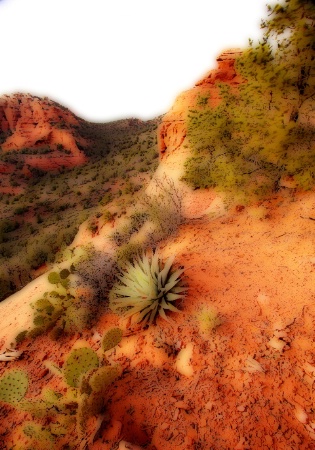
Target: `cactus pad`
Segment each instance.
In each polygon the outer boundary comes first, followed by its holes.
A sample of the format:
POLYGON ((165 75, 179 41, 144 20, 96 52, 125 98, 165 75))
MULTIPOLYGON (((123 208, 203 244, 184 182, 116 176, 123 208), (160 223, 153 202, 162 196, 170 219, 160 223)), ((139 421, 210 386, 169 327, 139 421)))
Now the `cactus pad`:
POLYGON ((102 342, 102 347, 104 351, 110 350, 114 347, 121 341, 122 337, 122 330, 119 328, 111 328, 104 336, 102 342))
POLYGON ((27 436, 38 441, 43 441, 49 443, 55 440, 54 439, 54 438, 50 431, 46 429, 40 425, 34 422, 27 422, 23 429, 24 434, 27 436))
POLYGON ((61 282, 61 280, 60 275, 56 272, 52 272, 48 275, 48 279, 49 283, 53 284, 57 284, 61 282))
POLYGON ((61 394, 53 390, 48 388, 44 388, 42 391, 42 397, 44 401, 51 403, 55 403, 59 402, 60 398, 61 398, 61 394))
POLYGON ((54 308, 51 302, 46 298, 41 298, 35 302, 34 307, 38 312, 46 311, 48 313, 52 312, 54 308))
POLYGON ((69 274, 70 276, 70 271, 68 269, 64 269, 60 271, 60 277, 61 279, 65 279, 68 278, 69 274))
POLYGON ((0 379, 0 400, 4 402, 11 403, 19 402, 25 395, 28 387, 28 378, 27 373, 21 370, 12 370, 0 379))
POLYGON ((119 366, 105 366, 100 368, 93 372, 89 380, 89 383, 94 393, 95 392, 100 392, 103 390, 113 382, 118 377, 120 373, 120 369, 119 366))
POLYGON ((88 348, 80 348, 72 351, 69 356, 65 363, 63 370, 66 381, 69 386, 75 387, 79 386, 81 376, 89 370, 98 368, 99 362, 97 355, 92 349, 88 348))

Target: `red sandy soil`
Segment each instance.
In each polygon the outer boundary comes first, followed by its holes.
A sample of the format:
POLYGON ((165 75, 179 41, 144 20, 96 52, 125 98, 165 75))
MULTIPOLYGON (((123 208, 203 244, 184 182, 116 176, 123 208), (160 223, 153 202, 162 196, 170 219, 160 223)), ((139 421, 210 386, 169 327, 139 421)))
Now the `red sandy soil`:
MULTIPOLYGON (((194 191, 184 197, 186 223, 181 225, 176 236, 171 236, 159 247, 162 258, 175 254, 177 265, 184 266, 188 292, 186 297, 180 304, 181 313, 170 313, 171 322, 158 318, 156 324, 146 329, 134 327, 107 311, 101 313, 94 329, 54 342, 45 335, 17 346, 22 353, 18 361, 0 362, 0 376, 9 368, 22 368, 28 372, 31 383, 26 398, 39 398, 44 386, 64 392, 65 388, 56 377, 45 368, 44 361, 49 360, 61 367, 72 347, 82 340, 96 350, 100 348, 99 336, 115 325, 123 328, 123 338, 120 344, 107 355, 111 363, 119 363, 123 373, 110 387, 107 394, 107 414, 100 429, 87 447, 91 450, 108 450, 146 448, 152 450, 261 450, 315 450, 315 349, 314 340, 315 318, 314 287, 315 257, 315 196, 313 192, 298 194, 284 184, 279 194, 259 205, 234 208, 227 213, 212 191, 194 191), (191 355, 186 364, 186 371, 180 368, 179 359, 185 349, 190 349, 191 355), (207 326, 204 316, 217 318, 213 327, 207 326)), ((233 54, 218 58, 218 69, 209 73, 196 87, 180 96, 171 110, 164 118, 158 132, 161 163, 156 173, 164 173, 175 181, 180 177, 183 163, 189 153, 184 122, 188 106, 195 103, 198 96, 216 92, 215 80, 222 80, 236 86, 241 82, 234 70, 233 54)), ((31 321, 30 298, 34 302, 44 290, 40 278, 0 305, 1 318, 0 341, 3 352, 13 334, 31 321)), ((32 417, 4 403, 0 407, 0 450, 9 449, 17 439, 21 448, 27 449, 27 439, 22 431, 23 423, 32 417)), ((92 239, 106 247, 105 227, 92 239)), ((87 425, 87 435, 92 437, 96 419, 92 418, 87 425)), ((77 246, 88 238, 83 232, 75 241, 77 246)), ((73 443, 75 436, 67 435, 63 442, 73 443)))
MULTIPOLYGON (((170 313, 171 323, 159 318, 156 324, 147 329, 133 328, 112 313, 103 313, 93 330, 54 342, 46 336, 22 343, 18 348, 23 352, 19 360, 10 362, 1 362, 0 375, 10 368, 21 368, 27 371, 31 380, 27 398, 39 396, 43 387, 61 389, 58 378, 45 369, 43 362, 48 359, 61 366, 71 348, 80 337, 96 350, 100 347, 98 336, 114 325, 124 329, 124 336, 120 344, 108 354, 110 361, 120 363, 122 374, 108 391, 108 415, 94 441, 88 448, 94 450, 140 447, 159 450, 227 449, 295 449, 315 449, 315 354, 314 339, 315 317, 314 290, 315 255, 314 242, 315 197, 314 193, 296 194, 283 188, 284 195, 278 195, 258 207, 237 208, 222 216, 212 219, 207 216, 191 220, 181 226, 177 235, 164 242, 160 250, 163 258, 176 254, 176 264, 185 266, 186 280, 189 288, 187 296, 180 304, 181 313, 170 313), (192 355, 187 376, 181 373, 176 364, 179 351, 192 345, 192 355), (210 308, 217 312, 220 324, 209 330, 202 329, 201 312, 210 308), (122 441, 131 443, 123 447, 122 441)), ((20 425, 31 417, 3 403, 1 407, 0 449, 9 449, 14 437, 20 436, 20 448, 28 448, 20 425)), ((205 206, 206 194, 195 192, 205 206)), ((10 311, 6 305, 1 310, 2 316, 10 311)))

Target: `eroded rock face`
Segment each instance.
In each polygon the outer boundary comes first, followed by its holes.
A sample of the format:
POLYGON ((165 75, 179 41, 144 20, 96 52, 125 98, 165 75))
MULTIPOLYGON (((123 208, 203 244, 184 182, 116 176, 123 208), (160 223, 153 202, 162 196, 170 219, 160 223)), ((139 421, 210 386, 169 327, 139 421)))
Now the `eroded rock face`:
POLYGON ((158 139, 160 156, 162 160, 165 155, 175 151, 180 147, 184 140, 187 132, 186 127, 186 120, 189 110, 195 107, 200 101, 213 107, 217 106, 220 102, 218 83, 226 83, 235 86, 243 82, 242 78, 238 75, 235 69, 235 60, 243 53, 238 49, 232 49, 224 52, 217 58, 217 68, 210 71, 199 81, 195 85, 193 88, 182 93, 178 96, 170 111, 165 115, 161 124, 158 130, 158 139))
POLYGON ((39 171, 45 172, 50 171, 55 172, 76 166, 83 165, 87 160, 86 155, 79 149, 78 145, 86 145, 85 140, 79 135, 78 128, 80 120, 67 109, 48 99, 44 99, 26 94, 18 93, 10 96, 6 95, 0 98, 0 152, 9 156, 8 161, 2 161, 0 165, 1 180, 0 185, 0 193, 18 194, 23 192, 27 184, 27 179, 32 178, 33 174, 39 171), (18 186, 12 186, 12 175, 20 182, 18 186))
POLYGON ((36 149, 47 146, 51 151, 47 156, 41 155, 40 160, 36 154, 26 162, 32 167, 39 167, 44 170, 51 170, 52 166, 57 165, 51 161, 59 158, 63 166, 68 167, 83 164, 86 160, 86 156, 78 149, 77 142, 81 139, 76 134, 75 128, 79 123, 78 119, 68 110, 48 99, 44 99, 21 93, 10 96, 3 96, 0 100, 0 130, 4 138, 1 146, 2 152, 21 151, 28 148, 36 149))
POLYGON ((196 83, 196 86, 213 85, 217 82, 222 82, 230 84, 235 85, 239 84, 243 82, 242 78, 238 75, 235 69, 235 60, 242 55, 242 51, 238 49, 231 49, 226 51, 219 55, 216 60, 218 67, 215 69, 209 71, 201 80, 196 83))

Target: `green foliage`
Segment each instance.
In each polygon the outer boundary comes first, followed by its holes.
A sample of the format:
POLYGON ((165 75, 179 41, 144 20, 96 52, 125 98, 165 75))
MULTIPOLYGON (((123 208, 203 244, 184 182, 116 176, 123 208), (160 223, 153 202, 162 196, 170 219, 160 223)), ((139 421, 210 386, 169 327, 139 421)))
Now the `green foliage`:
POLYGON ((16 230, 20 227, 20 223, 16 221, 9 220, 5 219, 7 220, 1 220, 0 223, 0 235, 4 234, 9 233, 16 230))
MULTIPOLYGON (((0 262, 6 274, 10 271, 9 281, 1 274, 0 299, 5 298, 29 282, 36 274, 35 270, 45 263, 61 262, 65 248, 72 242, 81 223, 105 212, 104 220, 111 220, 111 216, 104 211, 103 205, 116 200, 119 195, 115 186, 116 180, 127 173, 130 178, 141 170, 150 176, 158 165, 158 155, 156 139, 156 129, 160 119, 147 122, 128 119, 111 123, 97 124, 80 121, 79 127, 71 128, 74 135, 81 135, 86 143, 83 148, 78 138, 78 147, 88 156, 85 166, 71 168, 59 173, 49 173, 31 168, 32 178, 24 177, 20 171, 25 167, 26 154, 32 153, 38 154, 44 150, 40 148, 0 153, 0 162, 4 161, 16 165, 16 170, 10 179, 10 175, 3 177, 2 183, 5 187, 9 182, 17 184, 25 191, 17 195, 4 194, 0 196, 0 207, 3 218, 0 222, 0 262), (22 219, 17 213, 29 210, 22 219), (79 189, 81 196, 77 195, 79 189)), ((49 148, 44 152, 53 150, 49 148)), ((140 186, 134 186, 135 190, 140 186)), ((4 138, 4 133, 0 138, 4 138)))
POLYGON ((36 442, 40 441, 40 442, 44 443, 49 446, 51 446, 52 442, 54 442, 54 437, 51 432, 41 425, 40 425, 35 422, 27 422, 24 427, 22 431, 26 434, 25 435, 31 438, 36 442))
POLYGON ((19 402, 18 408, 23 411, 27 412, 32 415, 33 418, 39 419, 44 417, 47 416, 47 411, 49 408, 49 412, 50 416, 52 416, 57 414, 57 409, 54 408, 54 404, 50 402, 45 401, 41 399, 34 399, 28 400, 30 399, 26 399, 19 402))
POLYGON ((199 328, 201 333, 208 335, 211 331, 215 330, 218 326, 220 326, 222 322, 218 315, 217 311, 213 308, 208 306, 203 308, 202 309, 197 315, 197 319, 199 323, 199 328))
POLYGON ((76 331, 80 331, 89 324, 91 314, 87 305, 83 304, 80 299, 75 298, 68 290, 69 284, 69 277, 71 273, 68 269, 64 269, 59 273, 55 272, 51 272, 48 277, 51 283, 56 285, 56 289, 50 292, 46 292, 43 297, 39 299, 31 305, 34 310, 34 316, 33 320, 34 328, 28 332, 27 336, 33 338, 50 331, 50 337, 55 340, 65 333, 72 333, 76 331))
MULTIPOLYGON (((108 388, 120 374, 122 369, 117 365, 113 366, 104 358, 105 365, 101 366, 96 353, 91 348, 85 347, 72 350, 61 369, 48 360, 44 365, 55 375, 64 379, 68 387, 59 392, 49 388, 43 388, 41 397, 23 399, 28 387, 28 378, 26 373, 20 370, 13 370, 9 372, 0 379, 0 401, 11 403, 18 409, 31 415, 34 420, 24 423, 23 432, 31 439, 30 444, 34 449, 57 448, 62 448, 63 437, 68 434, 77 438, 73 438, 73 448, 78 448, 83 440, 87 438, 86 431, 86 424, 89 417, 100 414, 106 403, 106 393, 108 388)), ((115 346, 121 338, 121 330, 114 328, 104 335, 105 344, 115 346)), ((41 301, 40 308, 45 308, 45 303, 41 301)))
POLYGON ((108 387, 120 374, 120 370, 119 366, 104 366, 94 370, 93 370, 88 379, 88 382, 93 392, 96 393, 104 392, 108 387))
POLYGON ((102 340, 102 347, 104 351, 110 350, 111 349, 117 345, 121 341, 123 332, 120 328, 113 328, 108 331, 107 331, 102 340))
POLYGON ((128 262, 132 261, 139 253, 142 249, 142 244, 138 243, 129 242, 120 246, 117 251, 116 256, 118 264, 120 267, 124 267, 124 265, 128 262))
POLYGON ((130 219, 131 223, 130 225, 133 230, 137 230, 138 231, 150 217, 149 213, 146 211, 137 211, 131 215, 130 219))
POLYGON ((57 392, 53 390, 48 388, 44 388, 42 392, 42 396, 43 400, 49 403, 54 404, 58 403, 62 395, 57 392))
POLYGON ((271 56, 273 73, 269 75, 268 83, 280 90, 285 91, 288 95, 288 104, 290 108, 290 120, 296 122, 299 117, 300 108, 305 101, 310 98, 314 98, 315 92, 315 69, 314 64, 315 42, 315 5, 313 0, 285 0, 282 4, 278 4, 268 7, 269 12, 268 19, 262 22, 262 27, 265 31, 264 42, 257 48, 267 47, 271 56))
POLYGON ((198 106, 204 107, 205 106, 208 104, 208 101, 210 97, 210 93, 206 94, 208 95, 202 95, 204 96, 198 95, 197 102, 196 102, 198 106))
MULTIPOLYGON (((79 438, 84 432, 87 420, 91 416, 99 414, 105 405, 106 391, 109 386, 119 375, 121 371, 119 366, 106 365, 99 368, 99 361, 95 352, 89 348, 80 348, 72 351, 65 363, 63 369, 63 374, 68 385, 70 386, 67 395, 68 399, 60 399, 67 409, 72 404, 75 409, 76 420, 78 428, 79 438)), ((116 333, 111 333, 113 346, 117 341, 118 329, 114 329, 116 333)), ((48 395, 55 396, 54 392, 48 395)))
POLYGON ((57 284, 61 282, 60 274, 56 272, 51 272, 48 276, 48 281, 52 284, 57 284))
POLYGON ((105 224, 106 223, 112 220, 113 218, 113 216, 111 212, 107 210, 105 210, 103 214, 103 219, 105 224))
MULTIPOLYGON (((44 311, 47 315, 51 315, 54 312, 55 308, 51 302, 47 297, 45 297, 38 300, 37 300, 34 306, 35 310, 40 313, 44 313, 44 311)), ((61 296, 57 293, 53 291, 54 292, 50 293, 51 297, 56 298, 61 296)))
POLYGON ((46 332, 46 327, 36 326, 30 330, 27 335, 28 337, 32 339, 36 339, 39 335, 40 336, 46 332))
POLYGON ((46 293, 46 297, 41 298, 36 301, 32 306, 34 310, 34 314, 33 323, 35 326, 35 328, 29 332, 28 336, 33 338, 42 333, 46 331, 56 324, 58 320, 62 315, 64 311, 64 296, 51 296, 46 293))
POLYGON ((69 277, 70 273, 71 272, 67 269, 63 269, 62 271, 61 269, 59 276, 60 274, 60 279, 63 280, 67 279, 69 277))
POLYGON ((72 351, 69 356, 65 363, 63 370, 64 376, 69 386, 74 387, 78 387, 80 382, 81 376, 85 373, 92 369, 96 369, 99 365, 99 361, 96 353, 92 349, 88 348, 80 348, 72 351))
POLYGON ((69 277, 70 273, 66 268, 59 273, 55 272, 51 272, 48 276, 48 281, 52 284, 60 285, 64 287, 65 289, 68 288, 69 284, 68 275, 69 277))
POLYGON ((183 179, 195 187, 212 187, 244 202, 261 198, 278 189, 282 177, 293 177, 300 189, 308 189, 314 186, 315 172, 314 127, 308 124, 315 95, 315 67, 314 63, 315 47, 315 3, 307 0, 287 0, 281 5, 277 4, 269 9, 269 20, 262 23, 265 33, 262 41, 246 50, 236 63, 237 69, 245 81, 236 90, 223 83, 219 85, 222 102, 215 109, 205 105, 202 109, 196 107, 189 112, 187 124, 187 135, 194 152, 193 156, 186 163, 186 172, 183 179))
POLYGON ((12 282, 9 277, 7 273, 6 275, 0 277, 0 301, 10 294, 11 290, 11 286, 12 282))
POLYGON ((17 344, 19 344, 24 341, 24 340, 27 336, 27 330, 24 330, 19 333, 18 334, 15 339, 17 344))
POLYGON ((110 293, 110 301, 109 306, 115 312, 121 312, 125 318, 132 317, 132 322, 142 322, 151 324, 158 314, 167 321, 168 319, 164 311, 169 310, 177 312, 179 311, 172 303, 183 297, 186 290, 182 285, 181 275, 183 274, 183 269, 172 270, 172 265, 175 257, 168 258, 164 265, 159 258, 158 253, 153 253, 152 256, 145 254, 139 256, 131 263, 126 263, 125 269, 118 277, 119 280, 110 293))
POLYGON ((160 179, 156 178, 154 181, 156 193, 153 197, 151 196, 143 195, 141 200, 146 209, 145 213, 149 216, 149 219, 153 222, 157 229, 157 235, 155 238, 157 241, 176 232, 180 224, 183 223, 182 206, 182 193, 175 184, 174 181, 165 175, 164 177, 160 179))
POLYGON ((18 208, 13 212, 17 215, 22 215, 26 213, 27 211, 28 213, 29 208, 27 207, 20 207, 18 208))
POLYGON ((120 373, 120 368, 117 366, 104 366, 94 370, 90 371, 82 383, 80 398, 77 411, 77 420, 80 432, 84 431, 85 425, 89 417, 97 415, 104 409, 106 391, 110 384, 113 383, 120 373))
POLYGON ((11 403, 15 403, 20 401, 25 395, 28 388, 28 378, 27 373, 21 370, 12 370, 0 378, 0 400, 4 402, 11 403))
POLYGON ((111 192, 107 192, 100 201, 100 204, 103 206, 105 206, 113 200, 113 194, 112 196, 111 192))

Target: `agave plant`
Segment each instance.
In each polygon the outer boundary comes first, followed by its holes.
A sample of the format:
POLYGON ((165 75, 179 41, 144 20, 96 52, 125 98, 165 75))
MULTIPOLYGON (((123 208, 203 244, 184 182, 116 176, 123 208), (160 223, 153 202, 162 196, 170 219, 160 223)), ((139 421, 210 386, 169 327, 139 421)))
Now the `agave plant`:
POLYGON ((151 255, 144 253, 133 261, 126 264, 125 269, 118 277, 119 281, 113 288, 110 293, 110 300, 109 305, 112 311, 117 312, 122 312, 125 318, 132 317, 132 322, 137 323, 142 322, 151 324, 158 314, 168 321, 165 311, 168 310, 179 312, 179 310, 174 306, 173 302, 183 297, 186 289, 182 284, 182 279, 183 269, 172 270, 172 266, 175 256, 169 257, 164 265, 156 252, 151 255))

